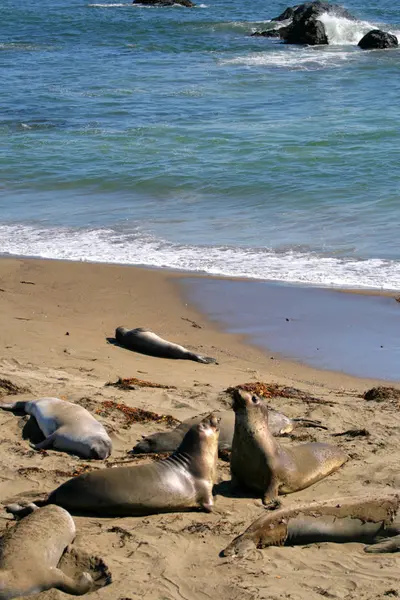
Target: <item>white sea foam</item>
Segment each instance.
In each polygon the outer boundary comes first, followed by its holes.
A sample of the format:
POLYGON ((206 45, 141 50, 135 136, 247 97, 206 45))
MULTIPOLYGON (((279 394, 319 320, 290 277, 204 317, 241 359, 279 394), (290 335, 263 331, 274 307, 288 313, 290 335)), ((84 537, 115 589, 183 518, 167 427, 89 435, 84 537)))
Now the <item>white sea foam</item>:
POLYGON ((326 32, 330 45, 357 45, 361 38, 370 31, 377 28, 377 26, 366 21, 355 21, 325 13, 318 18, 324 24, 326 32))
POLYGON ((38 228, 22 225, 2 225, 0 229, 0 249, 6 254, 81 261, 143 265, 157 267, 161 267, 235 277, 242 277, 325 286, 400 290, 400 263, 382 259, 359 260, 321 256, 313 253, 291 251, 277 252, 264 248, 210 247, 175 244, 142 232, 121 233, 108 229, 76 230, 64 228, 38 228))
POLYGON ((345 51, 341 52, 336 51, 322 50, 321 47, 310 47, 300 49, 296 47, 296 51, 287 48, 276 51, 270 51, 254 53, 220 61, 221 66, 231 64, 250 66, 262 66, 284 68, 291 70, 314 70, 338 67, 353 57, 354 53, 345 51))

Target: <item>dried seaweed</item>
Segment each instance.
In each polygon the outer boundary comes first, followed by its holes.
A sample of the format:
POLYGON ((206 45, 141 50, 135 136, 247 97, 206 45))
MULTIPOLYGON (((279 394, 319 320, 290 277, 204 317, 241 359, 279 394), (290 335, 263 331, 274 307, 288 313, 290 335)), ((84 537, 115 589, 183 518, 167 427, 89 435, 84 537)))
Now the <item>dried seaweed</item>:
POLYGON ((109 416, 111 412, 116 411, 120 412, 125 418, 128 425, 135 423, 153 422, 166 424, 167 425, 176 425, 181 422, 170 415, 162 415, 136 407, 130 407, 123 403, 119 403, 107 400, 101 403, 101 408, 96 409, 96 413, 104 417, 109 416))
POLYGON ((30 391, 28 387, 22 387, 12 383, 9 379, 0 379, 0 397, 9 395, 13 395, 27 393, 30 391))
POLYGON ((351 430, 347 430, 343 432, 335 433, 332 434, 333 437, 346 436, 352 437, 352 438, 360 436, 363 437, 370 437, 370 434, 371 435, 369 431, 365 429, 355 429, 351 430))
POLYGON ((333 404, 333 401, 327 401, 317 398, 311 396, 307 393, 299 389, 273 383, 258 382, 250 382, 227 388, 225 391, 233 396, 234 390, 241 389, 251 393, 254 393, 265 398, 279 397, 299 399, 306 402, 322 404, 333 404))
POLYGON ((388 386, 378 386, 380 387, 375 387, 368 390, 361 396, 366 400, 371 401, 381 402, 385 401, 398 402, 400 401, 400 390, 396 388, 388 386))
POLYGON ((144 380, 139 379, 135 377, 129 378, 121 378, 120 376, 116 382, 107 382, 104 386, 111 386, 116 387, 120 389, 127 390, 134 389, 137 387, 161 388, 164 389, 176 389, 176 386, 160 384, 144 380))

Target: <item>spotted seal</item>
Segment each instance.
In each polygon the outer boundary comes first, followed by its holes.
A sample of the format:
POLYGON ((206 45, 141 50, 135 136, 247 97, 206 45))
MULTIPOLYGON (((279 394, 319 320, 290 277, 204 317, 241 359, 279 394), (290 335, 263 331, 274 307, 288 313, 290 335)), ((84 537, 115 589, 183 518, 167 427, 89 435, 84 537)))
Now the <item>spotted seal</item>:
POLYGON ((231 468, 232 484, 242 486, 256 490, 262 494, 263 502, 267 503, 277 498, 278 493, 287 494, 306 488, 335 471, 346 462, 347 456, 337 447, 323 443, 308 443, 290 447, 281 446, 271 433, 268 424, 268 408, 259 396, 239 389, 234 392, 233 403, 233 409, 235 413, 235 425, 230 464, 231 468))
POLYGON ((99 459, 105 459, 110 455, 112 448, 112 442, 103 425, 98 421, 84 408, 76 404, 53 397, 48 397, 34 400, 29 400, 4 403, 0 403, 0 408, 7 410, 23 411, 27 414, 32 415, 36 420, 40 429, 45 437, 43 441, 33 446, 37 450, 52 448, 77 454, 86 458, 99 459))
POLYGON ((325 501, 315 502, 265 513, 251 524, 245 532, 237 537, 221 552, 220 556, 243 556, 252 549, 273 546, 281 546, 302 545, 320 542, 333 542, 337 543, 360 542, 369 545, 363 550, 370 553, 393 552, 400 550, 400 519, 398 515, 400 503, 400 495, 399 491, 388 494, 378 494, 368 497, 357 496, 342 498, 335 498, 325 501))
POLYGON ((130 330, 124 327, 118 327, 115 332, 115 339, 121 346, 137 352, 157 357, 190 360, 207 364, 212 363, 216 363, 216 359, 203 356, 191 351, 180 345, 165 340, 150 330, 143 328, 138 328, 130 330))

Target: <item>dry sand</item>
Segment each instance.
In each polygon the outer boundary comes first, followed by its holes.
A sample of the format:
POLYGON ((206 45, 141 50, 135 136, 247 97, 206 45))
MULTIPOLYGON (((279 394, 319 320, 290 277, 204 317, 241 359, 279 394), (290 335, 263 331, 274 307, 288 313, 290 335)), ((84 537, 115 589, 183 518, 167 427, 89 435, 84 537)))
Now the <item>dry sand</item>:
MULTIPOLYGON (((180 299, 178 274, 119 266, 18 259, 0 259, 1 344, 0 376, 30 390, 14 398, 57 396, 81 404, 95 413, 112 435, 114 452, 108 461, 88 461, 56 451, 34 452, 22 433, 28 418, 1 411, 0 498, 1 506, 22 494, 33 499, 44 495, 74 474, 88 468, 105 468, 126 461, 129 465, 144 459, 130 457, 128 452, 142 436, 165 429, 163 424, 153 422, 126 424, 123 413, 105 408, 102 402, 111 401, 182 419, 217 408, 225 408, 230 399, 224 391, 228 386, 255 381, 274 382, 299 388, 326 403, 309 403, 298 399, 272 398, 268 403, 292 417, 301 416, 322 420, 329 430, 299 429, 283 443, 294 444, 296 439, 328 441, 338 444, 351 456, 347 464, 336 473, 308 489, 282 499, 285 504, 400 488, 397 402, 368 402, 359 395, 377 382, 314 370, 282 360, 273 360, 237 337, 219 331, 180 299), (218 366, 154 358, 133 353, 107 343, 118 325, 149 327, 164 337, 218 359, 218 366), (135 377, 177 388, 147 388, 125 391, 104 384, 120 377, 135 377), (332 437, 333 433, 365 427, 371 435, 362 437, 332 437)), ((273 548, 254 552, 246 559, 223 560, 217 556, 236 534, 241 533, 263 510, 258 499, 217 496, 215 513, 190 512, 135 518, 107 519, 75 517, 78 533, 75 545, 103 558, 113 573, 113 584, 89 595, 109 600, 205 600, 211 598, 250 600, 258 598, 304 600, 325 598, 374 599, 399 595, 400 555, 365 555, 362 544, 322 544, 301 548, 273 548)), ((219 480, 229 480, 229 465, 219 459, 219 480)), ((67 596, 53 589, 34 598, 60 599, 67 596)), ((1 529, 10 524, 10 517, 1 509, 1 529)))

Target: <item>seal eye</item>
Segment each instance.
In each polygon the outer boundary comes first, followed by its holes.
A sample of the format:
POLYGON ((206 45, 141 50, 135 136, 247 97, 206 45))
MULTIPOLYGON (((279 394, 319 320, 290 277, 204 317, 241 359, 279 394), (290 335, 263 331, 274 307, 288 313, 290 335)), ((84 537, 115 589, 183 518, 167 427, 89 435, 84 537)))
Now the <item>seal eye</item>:
POLYGON ((255 404, 257 404, 259 400, 257 396, 255 395, 253 395, 252 398, 252 402, 255 404))

